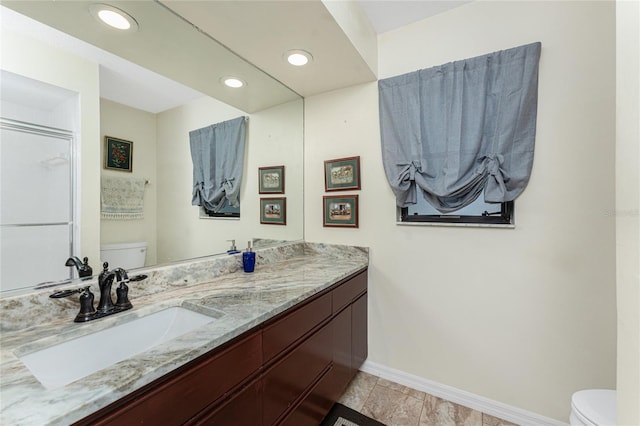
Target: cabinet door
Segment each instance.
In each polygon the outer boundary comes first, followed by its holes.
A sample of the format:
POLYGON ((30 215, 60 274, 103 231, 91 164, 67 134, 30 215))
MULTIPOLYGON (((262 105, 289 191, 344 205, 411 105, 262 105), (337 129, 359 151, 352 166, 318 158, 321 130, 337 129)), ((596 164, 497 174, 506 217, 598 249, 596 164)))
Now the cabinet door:
POLYGON ((366 293, 355 301, 351 306, 352 312, 352 368, 352 374, 355 375, 360 367, 366 359, 368 354, 368 343, 367 312, 367 295, 366 293))
POLYGON ((334 387, 338 398, 353 376, 352 371, 352 307, 349 306, 333 319, 332 323, 333 333, 333 354, 334 368, 331 374, 334 381, 334 387))

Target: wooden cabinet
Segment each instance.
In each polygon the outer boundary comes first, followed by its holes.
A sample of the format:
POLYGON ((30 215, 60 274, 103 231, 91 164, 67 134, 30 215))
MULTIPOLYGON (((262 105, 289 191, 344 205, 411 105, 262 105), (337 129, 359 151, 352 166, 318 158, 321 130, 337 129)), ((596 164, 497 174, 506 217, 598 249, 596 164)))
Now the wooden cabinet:
POLYGON ((354 375, 367 358, 368 354, 367 325, 368 314, 367 309, 367 294, 363 293, 351 306, 351 315, 352 321, 351 325, 352 329, 352 358, 351 362, 352 374, 354 375))
POLYGON ((160 424, 167 425, 185 423, 195 414, 209 406, 216 401, 221 400, 258 370, 261 365, 261 336, 258 332, 220 350, 195 360, 177 373, 170 374, 133 394, 82 420, 77 424, 108 425, 160 424))
POLYGON ((313 385, 331 366, 332 358, 331 343, 331 326, 326 326, 313 335, 265 373, 263 380, 264 387, 263 404, 263 425, 277 424, 279 419, 287 414, 288 410, 298 402, 313 385))
POLYGON ((233 395, 229 400, 216 407, 210 411, 204 412, 197 416, 187 423, 190 425, 210 425, 243 426, 258 425, 262 424, 262 382, 256 379, 252 384, 233 395))
POLYGON ((280 424, 300 426, 318 424, 347 386, 367 356, 367 273, 365 269, 269 320, 221 347, 214 350, 76 423, 80 425, 139 424, 188 425, 273 425, 280 424))
POLYGON ((327 293, 319 297, 315 298, 294 311, 283 316, 279 316, 277 320, 268 322, 263 329, 263 359, 265 363, 269 361, 276 355, 288 348, 310 333, 332 315, 332 302, 331 293, 327 293))

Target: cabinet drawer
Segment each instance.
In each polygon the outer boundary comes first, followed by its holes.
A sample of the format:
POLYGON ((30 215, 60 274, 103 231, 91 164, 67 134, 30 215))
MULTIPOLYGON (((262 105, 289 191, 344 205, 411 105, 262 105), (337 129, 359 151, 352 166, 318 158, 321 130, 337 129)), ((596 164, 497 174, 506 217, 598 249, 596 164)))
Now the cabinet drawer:
POLYGON ((187 372, 165 382, 122 407, 114 408, 118 411, 107 415, 98 420, 95 424, 151 424, 174 425, 182 424, 194 415, 224 395, 261 367, 260 335, 256 334, 227 348, 209 359, 202 361, 187 372))
POLYGON ((350 279, 339 286, 332 291, 333 299, 333 313, 337 313, 346 306, 354 301, 356 298, 367 290, 367 271, 363 271, 363 272, 350 279))
POLYGON ((280 426, 317 426, 321 424, 323 419, 330 410, 334 403, 341 395, 341 391, 336 392, 336 385, 331 373, 336 369, 332 368, 324 375, 313 389, 305 398, 298 407, 285 418, 280 426))
POLYGON ((331 365, 332 353, 332 331, 330 326, 325 326, 279 362, 264 375, 263 414, 263 425, 271 425, 289 409, 315 382, 320 377, 321 373, 331 365))
POLYGON ((231 399, 215 409, 211 412, 203 415, 197 420, 190 422, 189 425, 208 426, 245 426, 260 425, 262 416, 261 409, 261 381, 256 381, 240 392, 231 399))
POLYGON ((274 323, 266 327, 263 331, 263 357, 265 363, 286 348, 294 343, 331 315, 331 293, 326 294, 296 310, 274 323))

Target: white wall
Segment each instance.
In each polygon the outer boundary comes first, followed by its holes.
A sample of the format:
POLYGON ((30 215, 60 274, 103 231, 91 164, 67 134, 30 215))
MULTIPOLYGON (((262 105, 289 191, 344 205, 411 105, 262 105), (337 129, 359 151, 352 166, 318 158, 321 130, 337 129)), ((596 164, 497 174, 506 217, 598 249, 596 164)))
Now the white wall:
POLYGON ((80 188, 80 209, 81 237, 78 256, 89 256, 90 262, 94 266, 93 259, 99 259, 100 226, 99 221, 99 181, 100 177, 99 88, 98 65, 32 38, 15 32, 3 27, 1 31, 1 57, 0 68, 36 80, 79 93, 79 107, 82 112, 80 116, 78 137, 79 155, 81 159, 79 180, 80 188))
POLYGON ((238 249, 245 249, 248 240, 255 238, 294 240, 303 239, 302 222, 302 151, 302 101, 295 101, 252 114, 248 122, 247 140, 245 148, 245 165, 240 197, 241 215, 240 220, 222 219, 200 219, 197 207, 191 205, 192 185, 192 164, 189 145, 189 131, 248 114, 211 98, 205 97, 177 108, 158 114, 157 128, 158 148, 157 154, 158 178, 158 262, 165 262, 227 251, 229 247, 227 240, 234 239, 238 249), (287 208, 287 226, 260 225, 258 183, 258 167, 285 165, 287 208))
POLYGON ((150 113, 101 98, 100 102, 101 140, 104 145, 104 137, 109 136, 133 142, 133 160, 131 173, 103 169, 101 174, 110 176, 143 178, 148 180, 149 184, 145 186, 144 201, 144 218, 137 220, 116 220, 100 219, 100 240, 102 244, 144 241, 148 243, 146 258, 146 263, 150 265, 156 264, 156 250, 157 204, 156 195, 157 191, 156 176, 156 114, 150 113))
POLYGON ((639 146, 640 130, 640 2, 618 1, 616 5, 617 31, 617 89, 616 110, 617 122, 616 165, 616 238, 617 273, 618 327, 617 386, 618 392, 618 425, 640 425, 640 238, 640 150, 639 146))
POLYGON ((395 225, 394 198, 383 173, 380 151, 377 86, 374 82, 305 99, 305 239, 312 241, 370 246, 369 353, 370 361, 553 418, 568 421, 571 394, 581 388, 616 387, 614 166, 615 126, 615 14, 612 2, 502 2, 478 1, 379 36, 379 75, 383 78, 541 40, 542 46, 536 150, 532 176, 528 187, 516 202, 516 226, 515 230, 443 227, 412 227, 395 225), (360 229, 322 228, 323 160, 361 155, 360 229))

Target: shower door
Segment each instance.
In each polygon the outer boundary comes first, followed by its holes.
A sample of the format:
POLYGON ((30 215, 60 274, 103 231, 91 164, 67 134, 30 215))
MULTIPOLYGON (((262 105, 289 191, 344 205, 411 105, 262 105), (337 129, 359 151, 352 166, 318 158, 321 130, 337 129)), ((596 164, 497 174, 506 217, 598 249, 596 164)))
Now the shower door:
POLYGON ((46 282, 71 278, 71 268, 65 266, 65 261, 73 252, 74 217, 73 172, 73 136, 71 132, 0 118, 0 290, 5 291, 34 286, 46 282))

